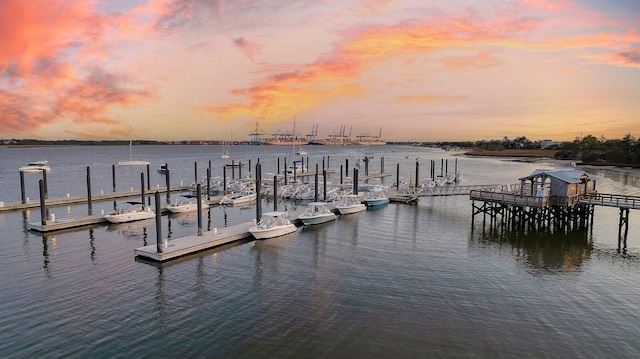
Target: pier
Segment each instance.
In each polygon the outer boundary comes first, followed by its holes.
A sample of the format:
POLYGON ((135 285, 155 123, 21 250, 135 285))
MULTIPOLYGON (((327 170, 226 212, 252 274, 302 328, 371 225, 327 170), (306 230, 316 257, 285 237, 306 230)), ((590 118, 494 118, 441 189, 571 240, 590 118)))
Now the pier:
POLYGON ((574 170, 536 170, 530 175, 520 179, 520 183, 470 191, 469 197, 472 202, 472 227, 476 215, 483 214, 483 228, 485 228, 487 217, 489 217, 489 227, 505 231, 544 231, 568 233, 574 231, 587 229, 593 225, 594 206, 616 207, 620 209, 618 232, 619 251, 626 242, 628 232, 629 210, 640 210, 640 196, 600 193, 596 192, 596 179, 584 171, 574 170))

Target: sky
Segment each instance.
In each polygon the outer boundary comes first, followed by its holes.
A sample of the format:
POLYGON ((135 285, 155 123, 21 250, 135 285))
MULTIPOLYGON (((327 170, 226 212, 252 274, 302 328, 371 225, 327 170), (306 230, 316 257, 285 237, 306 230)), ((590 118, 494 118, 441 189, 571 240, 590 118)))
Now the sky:
POLYGON ((343 125, 355 135, 380 133, 387 141, 459 141, 526 137, 532 140, 568 141, 589 134, 610 139, 621 138, 627 134, 640 138, 640 1, 634 0, 362 0, 108 0, 104 1, 36 0, 0 0, 0 139, 17 138, 95 140, 127 139, 130 128, 132 138, 155 140, 247 140, 256 127, 264 134, 291 132, 308 135, 316 123, 320 139, 338 133, 343 125))

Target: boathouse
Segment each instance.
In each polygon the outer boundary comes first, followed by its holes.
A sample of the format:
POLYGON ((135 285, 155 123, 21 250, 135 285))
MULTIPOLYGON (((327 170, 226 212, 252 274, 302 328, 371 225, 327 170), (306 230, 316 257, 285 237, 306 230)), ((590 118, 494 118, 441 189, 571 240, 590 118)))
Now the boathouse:
POLYGON ((537 169, 529 175, 520 179, 520 196, 529 195, 547 199, 549 205, 567 206, 571 206, 577 203, 587 195, 596 191, 596 177, 584 171, 573 169, 549 170, 541 169, 537 169))

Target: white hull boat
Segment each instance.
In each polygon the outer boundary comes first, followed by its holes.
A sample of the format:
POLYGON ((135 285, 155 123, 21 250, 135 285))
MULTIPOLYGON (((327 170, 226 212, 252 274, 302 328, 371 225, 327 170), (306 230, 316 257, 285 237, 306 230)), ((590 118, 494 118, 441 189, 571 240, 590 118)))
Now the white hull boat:
POLYGON ((249 203, 257 199, 257 195, 255 191, 243 191, 240 193, 229 196, 225 196, 222 198, 220 203, 224 205, 234 205, 246 203, 249 203))
POLYGON ((47 165, 48 161, 44 160, 40 161, 38 161, 32 162, 25 166, 20 167, 19 170, 20 172, 29 173, 40 173, 43 171, 50 172, 51 168, 47 165))
POLYGON ((337 217, 334 213, 327 208, 327 204, 323 202, 313 202, 308 204, 306 210, 297 218, 302 221, 304 225, 312 225, 324 223, 331 221, 336 219, 337 217))
POLYGON ((153 218, 155 217, 155 212, 149 208, 143 209, 129 209, 131 210, 120 209, 112 213, 104 215, 104 218, 111 223, 122 223, 135 221, 153 218))
POLYGON ((384 205, 389 203, 389 199, 380 188, 367 193, 367 195, 363 198, 362 202, 367 206, 375 206, 384 205))
MULTIPOLYGON (((197 210, 197 200, 193 197, 185 197, 182 199, 180 199, 173 204, 167 205, 167 210, 173 213, 181 213, 192 212, 197 210)), ((204 200, 202 200, 202 208, 208 208, 208 206, 204 200)))
POLYGON ((262 239, 273 238, 295 232, 297 230, 296 226, 289 221, 286 217, 286 212, 268 212, 263 214, 259 222, 254 226, 249 228, 249 232, 257 239, 262 239))
POLYGON ((360 202, 358 195, 353 194, 349 194, 342 197, 338 204, 334 207, 342 214, 350 214, 360 212, 366 210, 366 206, 360 202))

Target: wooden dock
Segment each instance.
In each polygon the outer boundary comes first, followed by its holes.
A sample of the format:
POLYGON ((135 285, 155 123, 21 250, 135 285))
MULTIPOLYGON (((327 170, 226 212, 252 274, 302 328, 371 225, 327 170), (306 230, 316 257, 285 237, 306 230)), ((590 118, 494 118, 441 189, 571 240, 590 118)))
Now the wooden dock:
MULTIPOLYGON (((162 253, 158 253, 157 248, 157 244, 149 245, 135 249, 133 255, 158 262, 163 262, 234 242, 253 238, 248 229, 254 225, 254 221, 249 221, 234 226, 219 228, 209 231, 203 232, 202 235, 196 235, 175 239, 164 243, 162 253)), ((305 209, 299 209, 289 213, 291 222, 297 225, 302 224, 298 217, 305 209)))
MULTIPOLYGON (((92 201, 98 202, 128 198, 141 197, 141 190, 136 191, 116 192, 104 193, 96 195, 92 195, 92 201)), ((45 201, 46 207, 50 207, 65 206, 73 204, 88 203, 88 198, 80 196, 69 196, 47 199, 45 201)), ((27 203, 15 202, 9 202, 0 207, 0 213, 4 212, 22 210, 36 208, 40 208, 40 202, 38 198, 37 200, 31 200, 27 203)), ((160 193, 166 193, 166 187, 159 187, 145 190, 147 196, 153 195, 156 191, 160 193)), ((171 187, 171 193, 188 191, 191 187, 182 185, 184 186, 171 187)))

